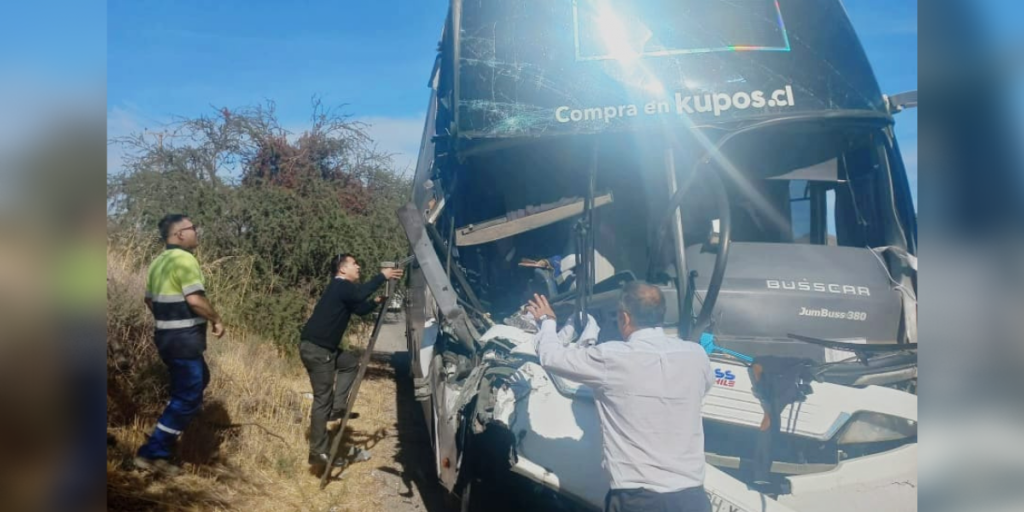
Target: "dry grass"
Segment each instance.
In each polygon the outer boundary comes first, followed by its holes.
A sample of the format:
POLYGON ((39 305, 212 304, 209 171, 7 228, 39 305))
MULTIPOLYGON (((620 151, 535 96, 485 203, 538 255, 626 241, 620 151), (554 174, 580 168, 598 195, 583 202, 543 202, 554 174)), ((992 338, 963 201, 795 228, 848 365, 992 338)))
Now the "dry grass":
MULTIPOLYGON (((161 478, 132 469, 131 458, 151 430, 166 400, 166 372, 155 355, 147 327, 134 324, 144 318, 131 306, 133 301, 141 307, 138 272, 123 262, 123 254, 112 253, 108 265, 112 294, 107 324, 113 324, 111 344, 120 346, 108 361, 108 430, 116 442, 108 448, 108 509, 116 511, 152 510, 339 511, 395 510, 397 505, 416 500, 400 458, 397 426, 396 379, 388 360, 376 360, 370 365, 355 408, 362 416, 349 422, 349 443, 371 450, 372 460, 351 465, 340 480, 332 481, 323 492, 318 489, 319 475, 312 474, 306 462, 310 404, 310 384, 301 363, 286 356, 271 343, 236 329, 221 341, 211 337, 207 357, 212 377, 201 416, 194 420, 181 439, 179 455, 186 473, 174 478, 161 478)), ((353 334, 354 345, 366 340, 365 330, 353 334)))
POLYGON ((318 475, 312 475, 306 462, 309 409, 312 401, 303 396, 309 392, 309 383, 301 366, 287 362, 268 345, 248 337, 235 337, 212 343, 208 358, 213 378, 208 389, 203 412, 182 437, 180 455, 188 474, 167 481, 131 470, 130 459, 152 427, 153 419, 138 417, 130 424, 112 429, 118 445, 108 451, 108 507, 112 510, 141 510, 148 509, 184 510, 311 511, 325 510, 346 511, 387 510, 379 493, 367 492, 381 486, 374 470, 382 465, 394 465, 397 446, 395 399, 396 392, 391 367, 379 362, 372 364, 369 377, 362 385, 356 409, 361 416, 349 422, 350 442, 370 450, 373 456, 370 462, 352 464, 339 481, 331 482, 323 492, 318 490, 318 475))

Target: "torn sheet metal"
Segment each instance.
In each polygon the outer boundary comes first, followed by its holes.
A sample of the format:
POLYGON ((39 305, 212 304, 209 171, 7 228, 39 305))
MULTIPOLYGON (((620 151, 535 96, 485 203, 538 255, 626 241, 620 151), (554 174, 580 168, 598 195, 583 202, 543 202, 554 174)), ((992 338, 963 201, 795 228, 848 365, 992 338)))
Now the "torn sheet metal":
POLYGON ((495 325, 490 328, 481 336, 480 341, 481 345, 485 345, 489 341, 497 339, 502 339, 507 340, 517 346, 532 343, 534 339, 533 335, 511 326, 503 325, 495 325))
POLYGON ((917 509, 918 478, 917 473, 918 445, 914 443, 888 452, 844 461, 835 469, 829 472, 790 477, 793 494, 779 497, 780 502, 800 511, 827 510, 831 512, 851 512, 868 510, 872 512, 909 512, 917 509))
POLYGON ((515 375, 509 388, 500 391, 498 401, 507 403, 510 394, 515 397, 514 409, 508 422, 516 442, 517 463, 513 470, 535 479, 540 479, 547 485, 557 485, 556 489, 570 493, 588 503, 601 505, 608 488, 608 477, 603 466, 601 436, 595 404, 591 401, 576 401, 561 394, 555 387, 546 371, 535 363, 524 363, 515 375))
POLYGON ((418 362, 420 366, 420 375, 429 376, 429 367, 434 355, 434 350, 439 331, 439 327, 435 319, 428 319, 425 323, 422 335, 422 341, 419 350, 419 355, 418 362))
POLYGON ((435 396, 436 408, 439 404, 441 409, 438 414, 434 414, 434 430, 437 434, 436 441, 436 468, 440 479, 444 487, 449 490, 453 490, 457 482, 458 472, 457 462, 459 455, 456 444, 458 428, 458 417, 457 413, 460 389, 446 383, 435 381, 435 389, 440 396, 435 396))

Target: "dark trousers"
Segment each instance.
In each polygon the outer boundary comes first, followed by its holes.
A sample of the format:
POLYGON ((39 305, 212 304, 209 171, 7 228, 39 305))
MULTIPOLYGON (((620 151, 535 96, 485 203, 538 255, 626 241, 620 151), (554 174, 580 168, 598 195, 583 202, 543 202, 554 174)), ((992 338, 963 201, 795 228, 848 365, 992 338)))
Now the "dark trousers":
POLYGON ((611 489, 606 496, 605 507, 605 512, 711 512, 711 505, 703 486, 667 493, 660 493, 644 489, 611 489))
POLYGON ((310 453, 314 455, 325 454, 329 451, 326 423, 330 420, 338 419, 344 414, 352 385, 357 375, 359 360, 353 353, 325 348, 307 341, 301 341, 300 346, 300 357, 309 375, 314 397, 311 413, 310 446, 310 453))
POLYGON ((169 459, 177 439, 196 415, 201 411, 204 391, 210 380, 209 370, 204 357, 183 359, 163 358, 170 372, 170 390, 171 400, 160 417, 153 433, 138 451, 138 455, 150 459, 169 459))

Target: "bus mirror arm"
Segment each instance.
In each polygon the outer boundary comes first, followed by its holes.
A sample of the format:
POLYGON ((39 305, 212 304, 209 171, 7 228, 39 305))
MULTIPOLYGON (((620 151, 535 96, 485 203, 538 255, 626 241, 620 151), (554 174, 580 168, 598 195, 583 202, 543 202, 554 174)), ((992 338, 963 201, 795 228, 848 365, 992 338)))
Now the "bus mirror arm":
POLYGON ((909 108, 917 108, 918 104, 918 92, 915 90, 892 95, 884 95, 886 106, 890 113, 891 114, 895 114, 909 108))

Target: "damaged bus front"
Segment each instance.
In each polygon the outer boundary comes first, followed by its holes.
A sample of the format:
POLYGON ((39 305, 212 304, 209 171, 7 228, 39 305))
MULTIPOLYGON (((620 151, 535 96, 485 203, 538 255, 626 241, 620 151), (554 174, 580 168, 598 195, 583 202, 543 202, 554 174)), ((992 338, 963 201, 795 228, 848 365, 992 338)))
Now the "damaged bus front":
POLYGON ((719 378, 705 405, 709 495, 740 510, 813 510, 826 504, 835 511, 869 506, 902 510, 917 499, 901 482, 916 480, 916 220, 908 181, 893 130, 893 117, 905 104, 882 94, 850 23, 839 1, 773 0, 743 2, 638 0, 452 1, 430 84, 431 94, 411 202, 399 214, 418 262, 411 271, 405 318, 417 392, 433 435, 438 475, 446 488, 469 499, 469 489, 511 469, 585 506, 600 508, 608 484, 600 465, 599 426, 588 389, 544 373, 531 350, 534 327, 521 316, 521 307, 534 292, 549 295, 559 314, 566 343, 598 343, 615 338, 618 289, 629 280, 642 279, 660 286, 669 304, 668 327, 683 339, 705 344, 719 378), (748 374, 750 359, 767 355, 801 358, 813 364, 816 381, 805 400, 782 409, 783 428, 773 439, 769 459, 754 463, 763 411, 748 374), (771 477, 755 476, 756 466, 765 466, 771 477))

